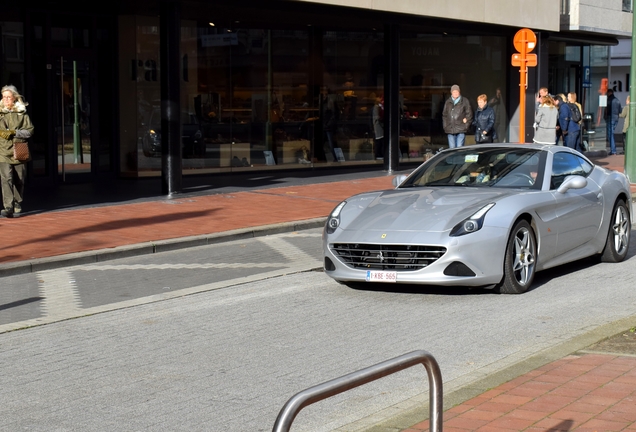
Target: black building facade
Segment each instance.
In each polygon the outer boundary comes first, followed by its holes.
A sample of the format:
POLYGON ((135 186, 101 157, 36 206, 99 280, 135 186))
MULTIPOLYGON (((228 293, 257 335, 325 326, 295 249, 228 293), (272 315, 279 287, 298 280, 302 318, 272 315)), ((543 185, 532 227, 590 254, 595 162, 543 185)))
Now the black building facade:
MULTIPOLYGON (((100 4, 27 0, 10 8, 0 22, 3 40, 1 61, 2 83, 17 85, 30 104, 28 110, 36 127, 28 175, 30 184, 58 184, 68 182, 94 182, 120 177, 163 176, 167 192, 179 192, 181 175, 231 175, 235 172, 370 165, 389 170, 420 164, 429 153, 447 145, 441 122, 441 110, 453 84, 460 85, 462 95, 476 107, 476 97, 485 93, 490 100, 499 89, 504 119, 500 140, 518 142, 519 69, 511 66, 512 40, 519 27, 443 19, 291 1, 135 1, 100 4), (384 159, 376 159, 373 111, 379 102, 384 126, 384 159)), ((616 39, 537 30, 539 65, 529 71, 526 113, 534 113, 534 95, 540 86, 548 86, 552 93, 576 91, 597 128, 602 129, 595 92, 607 75, 606 45, 616 43, 616 39)), ((527 117, 525 142, 532 142, 532 114, 527 117)))

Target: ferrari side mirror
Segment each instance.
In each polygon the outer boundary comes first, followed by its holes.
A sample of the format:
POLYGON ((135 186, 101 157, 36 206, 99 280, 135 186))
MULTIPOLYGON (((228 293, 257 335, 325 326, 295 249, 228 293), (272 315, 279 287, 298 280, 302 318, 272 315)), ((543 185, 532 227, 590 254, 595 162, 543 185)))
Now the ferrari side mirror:
POLYGON ((557 192, 562 193, 566 193, 570 189, 579 189, 583 188, 587 186, 587 180, 585 177, 577 175, 572 175, 567 177, 566 177, 562 184, 561 184, 557 190, 557 192))

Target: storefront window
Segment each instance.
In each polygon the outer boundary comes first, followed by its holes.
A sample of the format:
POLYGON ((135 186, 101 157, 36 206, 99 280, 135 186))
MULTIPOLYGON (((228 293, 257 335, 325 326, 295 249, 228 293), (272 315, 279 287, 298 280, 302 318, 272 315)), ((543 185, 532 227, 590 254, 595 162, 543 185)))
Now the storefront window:
POLYGON ((374 31, 368 32, 333 32, 327 31, 322 34, 323 74, 319 89, 320 93, 314 105, 318 110, 317 116, 319 120, 316 125, 320 129, 315 136, 316 143, 314 147, 319 160, 349 162, 375 160, 374 145, 375 136, 372 116, 374 104, 383 97, 384 75, 384 66, 383 33, 374 31))
POLYGON ((590 148, 597 149, 605 149, 607 137, 604 115, 605 110, 608 85, 608 75, 609 47, 605 46, 590 46, 583 48, 583 63, 585 68, 589 68, 589 84, 584 82, 582 107, 584 108, 584 113, 582 139, 587 142, 590 148))
MULTIPOLYGON (((372 29, 365 32, 337 31, 316 27, 286 30, 221 26, 210 23, 183 20, 181 36, 181 94, 183 174, 282 167, 298 168, 329 164, 378 163, 373 118, 374 106, 384 97, 384 33, 372 29)), ((485 93, 491 101, 499 93, 499 140, 506 141, 508 123, 505 107, 506 62, 504 37, 444 35, 408 33, 401 38, 400 115, 402 119, 400 145, 403 159, 419 162, 428 152, 447 144, 441 123, 441 111, 453 84, 460 85, 462 94, 476 108, 476 97, 485 93)), ((161 131, 158 18, 148 17, 121 17, 134 22, 134 26, 120 25, 122 29, 134 28, 135 45, 128 42, 120 44, 121 64, 121 100, 127 100, 126 95, 135 95, 135 115, 122 111, 120 122, 130 127, 122 127, 122 171, 158 174, 161 169, 161 131)), ((120 40, 131 40, 123 35, 120 40)))
POLYGON ((159 19, 155 17, 131 16, 120 16, 120 26, 119 48, 120 60, 119 98, 120 146, 120 169, 123 175, 144 175, 161 172, 161 130, 159 59, 159 19))
MULTIPOLYGON (((505 107, 506 71, 507 64, 505 57, 506 38, 502 37, 447 35, 449 34, 403 34, 401 41, 401 76, 400 85, 403 115, 400 143, 400 149, 404 158, 420 160, 426 153, 447 145, 447 138, 442 126, 442 117, 443 105, 450 95, 450 87, 455 84, 460 86, 461 95, 469 100, 474 110, 477 108, 477 97, 485 93, 497 116, 496 128, 499 141, 507 141, 508 131, 508 118, 505 107)), ((474 144, 474 136, 467 135, 465 144, 474 144)))

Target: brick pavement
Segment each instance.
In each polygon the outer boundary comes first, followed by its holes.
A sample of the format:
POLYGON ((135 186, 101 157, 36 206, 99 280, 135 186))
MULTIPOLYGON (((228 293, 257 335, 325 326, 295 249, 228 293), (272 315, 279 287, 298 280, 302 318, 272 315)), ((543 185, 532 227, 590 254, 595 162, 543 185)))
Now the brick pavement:
MULTIPOLYGON (((539 432, 556 431, 636 431, 636 357, 610 354, 581 354, 570 355, 522 375, 445 411, 443 424, 445 432, 486 431, 496 432, 517 431, 539 432)), ((429 430, 428 419, 401 431, 406 432, 420 432, 429 430)))

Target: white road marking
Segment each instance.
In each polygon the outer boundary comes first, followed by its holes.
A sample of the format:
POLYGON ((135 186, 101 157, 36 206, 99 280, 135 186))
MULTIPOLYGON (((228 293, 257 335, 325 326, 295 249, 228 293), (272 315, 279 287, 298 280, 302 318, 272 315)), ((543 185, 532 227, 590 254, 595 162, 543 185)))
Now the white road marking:
POLYGON ((305 261, 309 260, 316 261, 316 259, 297 247, 288 242, 283 238, 279 236, 267 236, 265 237, 259 237, 257 240, 276 250, 279 253, 285 257, 291 262, 305 261))
POLYGON ((81 312, 81 301, 75 280, 71 272, 66 270, 52 270, 39 272, 37 274, 40 295, 43 299, 41 303, 41 309, 45 318, 64 318, 81 312))

